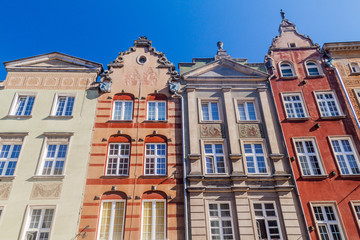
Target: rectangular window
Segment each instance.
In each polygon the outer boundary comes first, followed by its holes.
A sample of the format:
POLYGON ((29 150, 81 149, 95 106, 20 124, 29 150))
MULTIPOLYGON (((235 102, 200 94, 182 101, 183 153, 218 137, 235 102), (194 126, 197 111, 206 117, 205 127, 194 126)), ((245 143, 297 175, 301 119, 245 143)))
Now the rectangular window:
POLYGON ((128 143, 112 143, 109 145, 108 160, 106 172, 106 175, 128 175, 129 164, 130 150, 130 144, 128 143))
POLYGON ((134 101, 115 101, 114 103, 113 110, 112 119, 115 120, 132 120, 133 102, 134 101))
POLYGON ((303 118, 307 117, 305 110, 303 101, 302 97, 300 93, 294 93, 292 94, 283 94, 283 98, 286 112, 287 118, 303 118))
POLYGON ((333 92, 323 92, 321 93, 315 93, 319 108, 320 108, 321 116, 324 117, 340 116, 341 114, 340 109, 334 94, 333 92))
POLYGON ((353 203, 352 201, 353 210, 355 211, 355 215, 359 226, 360 223, 360 202, 353 203))
POLYGON ((333 206, 329 205, 314 205, 313 208, 314 213, 318 230, 321 237, 321 239, 341 240, 344 239, 340 224, 339 219, 335 210, 333 206))
POLYGON ((20 116, 30 116, 31 114, 35 98, 35 96, 27 95, 17 95, 15 100, 14 105, 12 108, 11 115, 20 116))
POLYGON ((352 142, 350 138, 345 137, 343 138, 330 138, 334 153, 338 162, 338 164, 342 174, 347 175, 356 174, 360 174, 359 164, 359 160, 352 142))
POLYGON ((7 143, 1 144, 0 142, 0 176, 13 176, 17 163, 22 145, 20 144, 5 144, 7 143))
POLYGON ((226 172, 225 165, 225 160, 223 146, 222 144, 204 144, 204 148, 206 165, 206 173, 209 174, 225 173, 226 172))
POLYGON ((216 121, 220 120, 220 118, 218 104, 217 102, 202 102, 201 105, 201 117, 202 121, 216 121))
POLYGON ((320 162, 320 158, 318 152, 315 141, 313 139, 310 139, 306 140, 294 140, 295 144, 296 150, 300 164, 303 176, 324 175, 322 166, 320 162))
POLYGON ((258 119, 256 118, 255 103, 253 102, 238 102, 238 106, 239 120, 242 121, 252 121, 258 119))
POLYGON ((99 231, 98 236, 98 240, 123 239, 125 214, 125 201, 103 201, 102 204, 101 210, 99 231))
POLYGON ((164 143, 149 143, 145 145, 145 175, 165 175, 166 173, 166 144, 164 143))
POLYGON ((257 233, 260 240, 277 239, 275 240, 282 239, 280 228, 278 215, 275 207, 275 203, 271 202, 257 202, 253 204, 256 222, 257 233))
POLYGON ((164 101, 148 101, 147 103, 148 109, 148 113, 147 120, 161 121, 166 120, 166 102, 164 101))
POLYGON ((246 143, 244 146, 245 157, 247 166, 247 170, 249 174, 262 174, 267 173, 267 171, 265 159, 265 155, 263 149, 263 147, 261 143, 256 143, 252 144, 246 143))
POLYGON ((161 200, 143 200, 142 225, 142 240, 166 240, 166 208, 165 201, 161 200))
POLYGON ((51 227, 55 210, 54 208, 31 208, 30 211, 26 224, 26 232, 25 239, 40 240, 46 240, 50 239, 50 235, 51 227))
POLYGON ((231 211, 230 204, 228 203, 209 203, 209 216, 211 239, 215 240, 219 239, 223 240, 228 239, 234 239, 233 227, 231 211))
POLYGON ((73 109, 75 98, 76 97, 70 96, 57 96, 55 108, 53 114, 55 116, 72 116, 73 109))

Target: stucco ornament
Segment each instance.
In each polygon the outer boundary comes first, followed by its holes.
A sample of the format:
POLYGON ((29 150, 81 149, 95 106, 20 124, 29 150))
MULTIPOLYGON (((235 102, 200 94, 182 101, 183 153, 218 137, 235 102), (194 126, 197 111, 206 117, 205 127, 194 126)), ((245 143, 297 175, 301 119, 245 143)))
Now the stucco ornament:
POLYGON ((239 127, 239 134, 241 138, 260 138, 264 137, 263 134, 263 132, 260 125, 258 124, 240 124, 239 127))
POLYGON ((111 79, 109 75, 110 73, 111 75, 112 71, 106 70, 101 74, 101 78, 99 88, 101 92, 110 92, 111 90, 111 83, 112 83, 111 79))
POLYGON ((282 8, 280 12, 282 19, 283 20, 285 20, 285 12, 283 12, 282 8))
POLYGON ((203 138, 213 138, 222 137, 223 135, 222 129, 220 124, 202 124, 204 125, 200 125, 200 136, 203 138))
POLYGON ((174 71, 170 72, 170 78, 168 82, 169 82, 169 88, 170 92, 174 93, 178 93, 180 90, 181 85, 180 87, 179 75, 177 71, 174 71))
POLYGON ((4 184, 0 184, 0 200, 7 200, 9 197, 12 185, 10 182, 10 184, 8 183, 4 184))
POLYGON ((31 194, 31 199, 39 199, 50 198, 55 199, 60 198, 61 189, 62 183, 37 183, 33 185, 32 193, 31 194))
POLYGON ((219 50, 222 50, 223 48, 223 42, 222 41, 218 41, 217 44, 219 50))

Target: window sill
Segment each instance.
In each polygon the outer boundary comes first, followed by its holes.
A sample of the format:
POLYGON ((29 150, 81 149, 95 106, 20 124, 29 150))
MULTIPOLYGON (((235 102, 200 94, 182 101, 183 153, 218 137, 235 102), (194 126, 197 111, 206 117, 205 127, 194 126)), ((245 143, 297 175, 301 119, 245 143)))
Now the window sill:
POLYGON ((286 120, 289 121, 295 121, 293 122, 298 121, 306 121, 310 119, 310 117, 306 117, 294 118, 288 118, 287 116, 286 120))
POLYGON ((13 181, 15 178, 15 176, 0 176, 0 182, 7 181, 5 182, 9 181, 13 181))
POLYGON ((38 175, 31 177, 35 180, 61 180, 65 178, 65 175, 38 175))
POLYGON ((169 176, 167 175, 140 175, 139 178, 147 178, 151 179, 162 178, 166 178, 169 176))
POLYGON ((306 78, 309 79, 321 78, 325 76, 324 74, 320 74, 318 75, 307 75, 306 78))
POLYGON ((340 174, 337 176, 344 178, 360 178, 360 174, 340 174))
POLYGON ((208 121, 204 121, 202 120, 201 119, 200 124, 215 124, 213 123, 218 124, 223 123, 223 121, 221 120, 208 121))
POLYGON ((350 76, 355 76, 360 75, 360 72, 352 72, 351 71, 350 76))
POLYGON ((134 121, 132 120, 111 120, 113 119, 109 120, 108 119, 107 123, 131 123, 134 121))
POLYGON ((104 175, 99 177, 102 179, 116 179, 123 178, 127 178, 130 176, 128 175, 104 175))
POLYGON ((302 175, 301 178, 304 179, 308 180, 309 179, 326 179, 330 176, 326 175, 302 175))
POLYGON ((145 120, 142 122, 147 123, 166 123, 169 121, 167 120, 145 120))
POLYGON ((32 115, 18 115, 20 116, 12 115, 8 115, 5 117, 13 119, 27 119, 32 118, 32 115))
POLYGON ((289 76, 287 77, 281 76, 280 79, 287 80, 297 79, 299 77, 296 75, 294 76, 289 76))
POLYGON ((50 115, 49 117, 48 115, 48 119, 71 119, 74 117, 72 116, 54 116, 50 115))
POLYGON ((335 120, 347 118, 346 117, 345 115, 340 115, 338 116, 321 116, 320 118, 323 120, 335 120))
POLYGON ((248 124, 255 123, 261 123, 261 121, 259 120, 237 120, 237 123, 244 124, 250 123, 248 124))

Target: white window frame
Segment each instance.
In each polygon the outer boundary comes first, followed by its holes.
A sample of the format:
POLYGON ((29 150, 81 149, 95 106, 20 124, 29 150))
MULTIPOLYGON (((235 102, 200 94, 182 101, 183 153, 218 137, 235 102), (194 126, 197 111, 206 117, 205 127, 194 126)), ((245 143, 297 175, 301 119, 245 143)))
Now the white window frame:
POLYGON ((281 92, 283 103, 283 105, 287 120, 288 119, 300 119, 309 118, 308 112, 307 109, 303 96, 301 92, 283 92, 282 94, 281 92), (297 108, 293 105, 296 103, 300 103, 302 105, 302 109, 304 114, 304 117, 301 117, 297 116, 296 109, 297 108), (289 114, 287 110, 286 104, 291 104, 291 109, 296 116, 294 117, 289 116, 289 114), (293 96, 297 96, 301 99, 299 100, 291 100, 290 102, 285 100, 285 97, 291 97, 293 96))
POLYGON ((265 145, 263 140, 255 140, 250 139, 246 140, 239 140, 241 141, 242 153, 244 161, 246 172, 247 174, 252 175, 268 175, 270 174, 270 170, 268 164, 267 149, 265 145), (263 152, 262 156, 264 157, 264 160, 266 172, 264 173, 260 173, 258 169, 258 162, 256 158, 257 156, 261 156, 261 154, 258 154, 254 152, 250 154, 251 153, 245 153, 245 145, 248 144, 252 145, 251 149, 254 151, 255 144, 260 144, 262 147, 263 152), (248 168, 248 166, 246 158, 247 156, 252 157, 253 157, 255 170, 255 173, 249 173, 248 168))
POLYGON ((24 143, 24 139, 25 135, 24 134, 16 135, 12 136, 12 135, 1 134, 0 137, 0 157, 3 146, 4 145, 10 145, 10 150, 7 158, 0 158, 0 162, 5 161, 3 172, 1 172, 0 177, 0 178, 13 177, 16 175, 17 167, 19 163, 21 156, 24 143), (8 168, 9 161, 16 161, 16 165, 14 171, 12 175, 5 175, 6 172, 8 168), (21 145, 20 150, 18 158, 11 158, 12 150, 13 152, 14 145, 21 145))
POLYGON ((318 62, 314 60, 309 60, 305 62, 305 67, 307 75, 309 78, 313 77, 317 77, 322 76, 322 73, 321 68, 318 62), (315 66, 314 67, 310 67, 311 68, 315 68, 316 66, 318 74, 314 75, 310 75, 312 74, 309 72, 309 66, 306 64, 311 63, 315 64, 315 66))
POLYGON ((360 165, 359 158, 360 160, 359 154, 357 150, 354 145, 354 141, 353 141, 352 137, 348 136, 328 136, 329 141, 332 149, 333 154, 337 164, 340 174, 343 175, 347 176, 360 175, 360 165), (344 158, 345 160, 346 169, 350 172, 348 173, 343 173, 341 166, 338 159, 337 155, 341 155, 343 156, 345 152, 344 151, 342 143, 340 146, 341 150, 341 154, 336 152, 332 141, 339 141, 343 140, 347 140, 352 151, 352 154, 359 170, 359 173, 349 173, 353 171, 351 171, 351 167, 349 163, 347 158, 344 158))
POLYGON ((165 238, 163 240, 167 239, 167 230, 166 232, 167 226, 167 203, 165 199, 146 199, 142 200, 142 206, 141 225, 141 240, 144 240, 143 235, 143 229, 144 207, 144 203, 147 202, 152 202, 152 225, 151 233, 152 235, 151 240, 158 240, 155 238, 156 230, 156 203, 159 202, 163 202, 164 204, 164 236, 165 238))
MULTIPOLYGON (((360 88, 354 88, 353 90, 359 106, 360 108, 360 88)), ((358 117, 360 117, 359 115, 358 117)))
POLYGON ((199 112, 198 110, 199 122, 202 123, 218 123, 222 122, 222 115, 220 107, 220 99, 218 98, 209 98, 207 99, 198 99, 198 106, 199 112), (218 120, 214 120, 212 114, 210 104, 212 103, 216 103, 217 107, 217 111, 219 118, 218 120), (203 104, 207 104, 207 107, 209 115, 209 120, 204 120, 203 116, 203 112, 202 107, 203 104))
POLYGON ((315 138, 314 137, 308 138, 309 137, 305 138, 292 138, 294 148, 297 158, 298 163, 300 167, 302 177, 319 177, 326 176, 326 173, 322 158, 321 157, 317 142, 315 138), (321 174, 314 174, 314 169, 311 163, 310 157, 312 156, 316 156, 318 163, 321 174), (305 174, 304 171, 301 161, 300 157, 302 157, 302 156, 306 158, 306 163, 309 169, 310 173, 311 174, 305 174), (309 142, 308 141, 312 143, 315 153, 309 153, 307 148, 305 147, 304 146, 305 142, 309 142), (296 144, 297 142, 301 142, 305 152, 303 153, 299 153, 296 144))
POLYGON ((351 62, 349 65, 351 73, 352 74, 360 74, 360 67, 358 63, 356 62, 351 62), (355 72, 354 70, 355 67, 355 72))
POLYGON ((36 177, 61 177, 65 176, 65 172, 69 156, 70 148, 70 136, 66 135, 60 136, 53 135, 50 135, 46 136, 44 144, 41 158, 41 162, 38 169, 36 177), (59 158, 64 160, 64 164, 62 168, 62 174, 54 174, 56 161, 57 161, 57 155, 60 147, 59 146, 62 145, 67 145, 66 155, 65 158, 59 158), (43 174, 45 162, 47 158, 47 154, 49 145, 56 145, 56 148, 54 158, 49 158, 53 163, 52 168, 51 166, 50 174, 43 174))
POLYGON ((251 207, 253 211, 254 221, 254 226, 257 239, 261 239, 258 233, 258 227, 256 223, 256 220, 264 220, 265 224, 266 230, 268 237, 267 239, 272 239, 270 233, 270 228, 268 222, 269 221, 276 221, 279 233, 280 238, 273 238, 277 240, 281 240, 283 239, 282 230, 282 226, 280 222, 279 211, 278 213, 276 202, 274 201, 251 201, 251 207), (265 208, 265 204, 272 204, 274 208, 274 211, 276 216, 267 216, 266 210, 265 208), (256 216, 255 204, 261 204, 261 208, 262 214, 264 216, 256 216))
POLYGON ((319 239, 323 239, 321 237, 319 225, 325 226, 328 234, 329 234, 330 240, 335 240, 329 231, 330 231, 329 224, 337 224, 340 231, 340 234, 342 238, 342 240, 348 239, 344 228, 340 213, 339 214, 338 208, 336 202, 310 202, 311 210, 311 211, 313 215, 313 219, 315 220, 316 228, 317 235, 319 239), (332 207, 332 209, 334 213, 337 220, 336 221, 330 220, 328 220, 328 217, 324 208, 326 207, 332 207), (317 220, 315 212, 314 207, 321 207, 322 212, 323 214, 324 220, 317 220))
POLYGON ((223 141, 204 141, 203 143, 202 141, 203 154, 204 170, 205 174, 212 174, 210 175, 217 174, 228 174, 227 163, 226 150, 223 141), (223 157, 224 171, 225 172, 219 172, 219 170, 217 166, 216 165, 216 157, 223 157), (211 161, 213 168, 213 173, 207 171, 207 158, 211 159, 211 161), (215 151, 215 145, 221 145, 223 153, 221 154, 217 154, 215 151), (205 145, 211 145, 212 149, 212 153, 210 154, 205 153, 205 145))
POLYGON ((4 162, 4 166, 2 172, 0 173, 0 177, 7 177, 14 176, 15 174, 16 166, 18 165, 18 161, 20 156, 22 145, 23 144, 9 144, 1 143, 0 141, 0 166, 2 162, 4 162), (4 145, 9 145, 10 147, 9 151, 8 152, 7 158, 1 158, 1 155, 4 145), (11 158, 11 156, 13 153, 15 146, 16 145, 20 145, 20 147, 19 154, 17 158, 11 158), (10 161, 11 162, 15 162, 15 167, 13 171, 13 174, 9 175, 6 175, 6 173, 9 168, 10 161))
POLYGON ((147 121, 167 121, 167 102, 164 100, 151 100, 147 101, 147 121), (149 113, 149 103, 155 103, 155 119, 148 119, 150 118, 149 113), (163 103, 165 104, 164 109, 164 115, 165 113, 164 119, 159 119, 159 103, 163 103))
POLYGON ((258 121, 258 117, 257 108, 255 100, 237 100, 236 103, 236 107, 238 122, 247 122, 258 121), (250 119, 249 112, 249 103, 252 103, 254 108, 255 119, 250 119), (244 108, 245 119, 240 119, 240 114, 241 116, 239 109, 239 105, 242 104, 243 104, 244 108))
POLYGON ((112 116, 112 120, 117 121, 132 121, 133 119, 133 109, 134 101, 130 100, 115 100, 113 103, 112 116), (122 105, 122 109, 121 114, 119 119, 115 119, 115 107, 116 103, 121 103, 122 105), (127 103, 130 102, 131 104, 131 115, 130 119, 125 119, 125 103, 127 103))
POLYGON ((36 93, 15 93, 15 95, 10 109, 9 114, 10 116, 21 117, 31 117, 33 112, 36 99, 36 93), (20 115, 16 115, 16 114, 18 107, 19 99, 23 97, 26 97, 26 101, 25 102, 24 107, 20 115), (31 114, 26 115, 24 114, 26 110, 27 105, 30 97, 33 97, 34 99, 30 113, 31 114))
POLYGON ((280 74, 281 78, 297 78, 296 71, 295 73, 294 65, 289 61, 282 61, 281 63, 280 61, 278 67, 279 65, 280 74), (290 68, 292 75, 290 76, 284 76, 283 71, 281 70, 285 69, 283 70, 289 70, 290 68), (281 65, 283 64, 287 64, 290 66, 288 67, 284 67, 284 69, 281 65))
POLYGON ((356 222, 359 229, 360 231, 360 200, 354 200, 350 201, 351 206, 354 216, 356 222))
POLYGON ((212 229, 211 225, 211 221, 217 221, 219 222, 220 238, 222 240, 224 240, 224 234, 222 225, 222 221, 231 221, 232 237, 234 240, 235 238, 234 225, 233 214, 233 210, 232 205, 230 201, 208 201, 206 207, 207 207, 207 211, 208 221, 209 227, 208 227, 210 239, 212 239, 213 234, 212 233, 211 229, 212 229), (226 217, 222 217, 221 214, 221 204, 226 204, 229 206, 229 210, 230 216, 226 217), (217 206, 217 215, 219 216, 211 216, 210 213, 210 205, 212 204, 216 204, 217 206))
POLYGON ((115 209, 117 201, 118 202, 124 202, 123 216, 122 227, 122 235, 121 239, 123 239, 124 238, 125 228, 126 207, 126 200, 120 199, 111 199, 107 200, 103 200, 101 201, 101 205, 98 224, 97 238, 95 239, 100 240, 101 229, 101 225, 103 212, 103 204, 107 202, 108 202, 112 203, 111 208, 110 218, 109 229, 109 239, 112 239, 114 227, 115 209))
MULTIPOLYGON (((105 175, 110 176, 128 176, 129 174, 129 168, 131 151, 131 147, 130 143, 121 143, 111 142, 110 144, 109 142, 106 166, 105 175), (109 165, 109 159, 111 158, 116 158, 116 174, 108 173, 109 165), (120 166, 120 158, 121 159, 127 159, 127 161, 125 164, 124 162, 122 163, 121 164, 126 165, 127 165, 126 172, 128 173, 124 174, 119 174, 120 166), (110 155, 111 147, 114 145, 118 145, 119 147, 118 152, 120 153, 117 155, 110 155), (122 147, 124 146, 128 146, 128 150, 129 154, 127 155, 121 155, 122 147)), ((123 172, 125 169, 125 168, 121 168, 123 172)), ((125 150, 122 151, 126 151, 126 148, 125 150)))
MULTIPOLYGON (((21 239, 25 240, 27 239, 26 236, 28 231, 31 231, 29 227, 30 227, 31 218, 33 211, 33 210, 37 210, 40 209, 41 211, 41 213, 38 226, 41 226, 43 222, 44 218, 45 211, 49 209, 52 209, 53 211, 52 220, 50 228, 47 228, 41 232, 49 232, 49 240, 52 239, 52 231, 56 217, 56 206, 53 205, 49 206, 37 206, 33 205, 27 207, 26 215, 26 220, 24 221, 22 237, 21 239)), ((35 239, 32 240, 38 240, 40 236, 40 234, 39 234, 42 228, 31 228, 34 230, 38 229, 36 232, 38 233, 35 239)))
POLYGON ((157 175, 159 176, 163 176, 167 175, 167 144, 165 143, 145 143, 145 148, 144 171, 144 175, 156 176, 157 175), (147 158, 149 157, 153 157, 154 159, 154 174, 146 173, 146 172, 148 168, 146 167, 147 163, 147 158), (157 174, 158 166, 157 168, 159 158, 165 158, 165 173, 163 174, 157 174), (155 154, 153 155, 147 155, 146 152, 146 147, 149 145, 155 145, 155 154), (158 145, 162 145, 165 146, 165 155, 157 155, 158 145))
POLYGON ((55 95, 55 99, 54 100, 52 109, 51 114, 52 117, 69 117, 73 116, 75 106, 75 102, 76 98, 75 94, 60 93, 56 93, 55 95), (60 115, 56 115, 57 113, 59 102, 59 98, 61 98, 64 97, 66 98, 64 106, 62 111, 60 115), (69 102, 69 98, 74 98, 73 103, 71 114, 72 115, 65 115, 66 111, 66 109, 68 106, 69 102))
POLYGON ((330 90, 326 91, 314 91, 313 93, 316 100, 317 105, 319 110, 320 116, 322 118, 336 118, 344 116, 344 115, 340 106, 337 96, 334 91, 330 90), (323 94, 321 95, 328 94, 332 94, 333 96, 333 100, 337 109, 338 111, 338 115, 332 116, 328 105, 328 102, 333 101, 331 100, 319 100, 317 97, 318 94, 323 94), (325 102, 326 111, 325 113, 321 110, 320 103, 321 102, 325 102), (327 114, 330 116, 325 116, 325 114, 327 114))

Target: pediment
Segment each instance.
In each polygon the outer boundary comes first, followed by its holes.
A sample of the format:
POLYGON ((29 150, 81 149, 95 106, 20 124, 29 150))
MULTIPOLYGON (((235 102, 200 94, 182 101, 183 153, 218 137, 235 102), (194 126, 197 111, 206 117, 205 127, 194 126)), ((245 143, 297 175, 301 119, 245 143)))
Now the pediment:
POLYGON ((56 52, 52 53, 46 54, 25 58, 7 62, 3 63, 8 71, 77 71, 79 72, 84 71, 88 72, 89 71, 99 72, 102 68, 101 64, 93 62, 79 58, 64 54, 56 52))
POLYGON ((224 78, 246 78, 260 78, 262 79, 267 78, 268 74, 240 63, 227 59, 221 59, 210 63, 188 72, 183 75, 184 79, 195 78, 199 79, 204 78, 208 79, 215 78, 213 79, 224 78))

